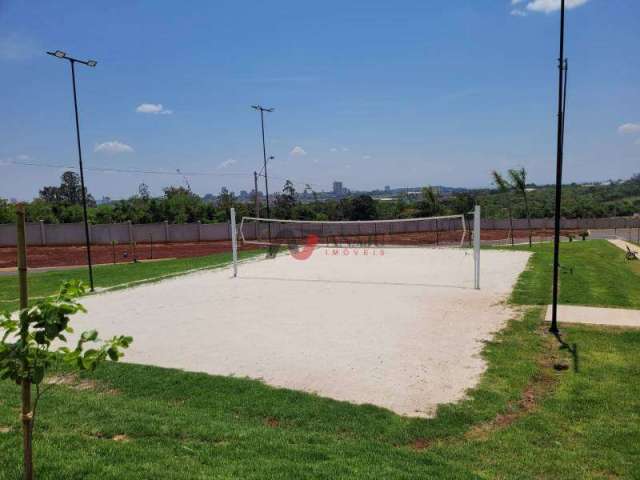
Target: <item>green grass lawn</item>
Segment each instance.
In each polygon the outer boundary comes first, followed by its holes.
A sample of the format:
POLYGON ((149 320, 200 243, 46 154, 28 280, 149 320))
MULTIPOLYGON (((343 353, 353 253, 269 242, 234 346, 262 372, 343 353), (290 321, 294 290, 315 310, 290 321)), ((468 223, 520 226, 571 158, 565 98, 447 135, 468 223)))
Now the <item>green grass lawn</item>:
MULTIPOLYGON (((488 368, 477 388, 458 404, 441 406, 435 419, 408 419, 373 406, 358 406, 289 390, 271 388, 253 380, 221 377, 127 364, 106 364, 94 373, 66 386, 55 387, 42 401, 35 434, 35 461, 38 478, 45 479, 389 479, 558 479, 640 478, 640 382, 630 380, 640 376, 640 330, 606 329, 584 326, 565 327, 565 339, 580 346, 580 370, 555 371, 551 366, 559 360, 570 360, 542 325, 543 307, 523 307, 522 312, 483 349, 488 368)), ((0 384, 0 480, 20 478, 19 388, 6 382, 0 384)), ((579 263, 591 255, 611 254, 605 244, 589 242, 563 246, 563 261, 579 263)), ((549 256, 542 245, 531 261, 531 271, 520 279, 518 291, 543 292, 533 288, 533 281, 543 282, 545 276, 536 270, 548 269, 538 256, 549 256)), ((629 265, 609 273, 613 282, 627 280, 629 265)), ((607 293, 594 289, 600 301, 607 301, 607 293)), ((610 290, 612 302, 622 297, 617 290, 610 290)), ((573 275, 582 276, 586 270, 576 270, 573 275)))
MULTIPOLYGON (((119 287, 124 287, 133 282, 138 283, 149 281, 156 281, 166 276, 179 275, 193 270, 219 267, 230 263, 233 255, 229 252, 197 257, 157 261, 108 265, 99 265, 94 267, 94 284, 97 289, 119 287)), ((29 295, 31 299, 52 295, 57 292, 62 282, 71 279, 79 279, 89 284, 87 267, 82 268, 29 273, 28 278, 29 295)), ((13 311, 19 308, 19 293, 17 275, 1 275, 0 280, 0 309, 13 311)), ((262 254, 261 250, 246 252, 239 252, 239 260, 262 254)))
MULTIPOLYGON (((624 252, 605 240, 583 241, 560 244, 560 260, 561 266, 559 303, 564 304, 617 307, 640 309, 640 261, 626 261, 624 252)), ((551 289, 553 258, 552 244, 535 244, 531 250, 527 247, 517 247, 515 249, 534 252, 527 270, 522 274, 518 283, 512 294, 511 301, 516 304, 527 305, 546 305, 551 303, 551 289)))

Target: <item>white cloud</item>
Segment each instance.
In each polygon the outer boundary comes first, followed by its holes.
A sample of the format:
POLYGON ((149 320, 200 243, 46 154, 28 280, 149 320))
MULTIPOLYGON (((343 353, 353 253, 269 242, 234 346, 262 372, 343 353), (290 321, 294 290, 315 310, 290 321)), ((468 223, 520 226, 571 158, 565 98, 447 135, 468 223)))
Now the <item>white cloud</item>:
POLYGON ((129 153, 135 151, 132 147, 116 140, 112 140, 114 141, 109 141, 99 144, 94 148, 94 152, 100 152, 112 154, 129 153))
POLYGON ((525 11, 517 9, 513 9, 512 11, 511 9, 510 15, 515 16, 523 17, 527 16, 527 13, 525 11))
POLYGON ((307 155, 307 153, 303 148, 299 146, 296 146, 288 153, 292 156, 299 157, 307 155))
POLYGON ((0 39, 0 59, 7 60, 21 60, 33 57, 38 53, 40 53, 40 49, 36 45, 34 41, 28 38, 12 33, 0 39))
MULTIPOLYGON (((561 0, 532 0, 527 4, 526 9, 530 11, 548 13, 550 13, 561 9, 561 0)), ((567 9, 573 9, 585 4, 590 0, 566 0, 565 5, 567 9)))
POLYGON ((525 0, 511 0, 511 3, 512 5, 516 5, 521 3, 525 0))
POLYGON ((334 153, 338 151, 338 149, 334 147, 332 147, 331 149, 330 147, 330 152, 334 153))
POLYGON ((348 152, 349 150, 349 148, 347 147, 342 147, 342 151, 344 152, 348 152))
POLYGON ((623 135, 626 134, 636 134, 640 133, 640 124, 638 123, 627 123, 618 127, 618 133, 623 135))
POLYGON ((23 160, 23 161, 31 159, 30 158, 30 156, 25 154, 20 154, 15 157, 19 160, 23 160))
POLYGON ((372 159, 372 156, 370 155, 363 155, 362 158, 364 160, 368 160, 372 159))
POLYGON ((220 163, 218 166, 219 169, 223 169, 235 164, 237 161, 234 159, 230 158, 220 163))
POLYGON ((173 110, 165 109, 162 104, 143 103, 136 108, 136 113, 160 114, 173 114, 173 110))

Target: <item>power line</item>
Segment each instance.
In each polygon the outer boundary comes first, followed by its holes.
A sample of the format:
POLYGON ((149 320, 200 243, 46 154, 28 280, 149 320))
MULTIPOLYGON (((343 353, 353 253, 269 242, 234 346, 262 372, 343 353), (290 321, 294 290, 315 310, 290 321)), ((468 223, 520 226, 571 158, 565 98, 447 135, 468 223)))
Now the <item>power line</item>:
MULTIPOLYGON (((86 167, 87 170, 102 172, 121 173, 134 173, 159 175, 182 176, 186 175, 191 176, 241 176, 245 177, 251 175, 251 173, 210 172, 182 171, 149 170, 120 168, 96 167, 86 167)), ((40 163, 8 161, 4 163, 19 166, 26 166, 61 169, 77 170, 77 166, 66 165, 44 164, 40 163)))
MULTIPOLYGON (((100 167, 85 166, 85 170, 107 173, 132 173, 154 175, 179 176, 188 176, 237 177, 253 177, 253 172, 244 173, 236 172, 217 172, 195 171, 184 171, 152 170, 124 168, 100 167)), ((78 166, 28 162, 20 162, 9 160, 5 160, 0 166, 4 166, 8 165, 43 168, 78 170, 78 166)), ((284 181, 289 180, 296 185, 320 187, 327 187, 327 185, 293 179, 289 177, 271 176, 271 178, 284 181)))

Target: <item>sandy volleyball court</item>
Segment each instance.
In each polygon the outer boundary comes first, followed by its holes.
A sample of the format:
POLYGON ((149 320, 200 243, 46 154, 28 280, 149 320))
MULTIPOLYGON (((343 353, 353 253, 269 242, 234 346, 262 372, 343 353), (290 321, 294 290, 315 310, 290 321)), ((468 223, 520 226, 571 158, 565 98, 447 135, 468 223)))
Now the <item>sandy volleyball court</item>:
POLYGON ((131 334, 135 340, 124 361, 195 371, 260 379, 271 385, 306 391, 340 400, 378 405, 403 415, 432 416, 438 404, 457 401, 475 385, 485 366, 480 356, 482 341, 490 338, 510 318, 511 312, 500 302, 507 297, 530 255, 522 252, 482 251, 481 290, 473 290, 473 257, 470 250, 450 249, 399 249, 342 251, 320 248, 305 262, 284 254, 273 260, 259 260, 240 264, 238 278, 231 278, 231 268, 202 272, 139 287, 95 295, 83 300, 90 313, 74 319, 76 331, 96 327, 104 338, 116 334, 131 334))

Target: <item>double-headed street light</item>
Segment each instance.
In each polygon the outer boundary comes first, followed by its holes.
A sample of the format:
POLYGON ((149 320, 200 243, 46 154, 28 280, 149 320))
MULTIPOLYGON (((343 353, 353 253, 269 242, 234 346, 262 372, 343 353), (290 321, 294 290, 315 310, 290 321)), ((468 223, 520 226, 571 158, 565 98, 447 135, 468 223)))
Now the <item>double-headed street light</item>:
MULTIPOLYGON (((252 105, 253 109, 260 112, 261 126, 262 139, 263 155, 263 166, 265 181, 266 208, 267 210, 267 220, 270 216, 269 193, 268 186, 267 161, 265 139, 264 122, 264 112, 270 113, 274 111, 274 108, 266 108, 260 105, 252 105)), ((269 243, 271 240, 271 232, 270 223, 268 223, 268 231, 269 243)), ((275 157, 271 157, 268 159, 272 159, 275 157)))
POLYGON ((75 75, 75 64, 79 63, 89 67, 94 67, 98 64, 95 60, 88 60, 84 61, 69 56, 63 51, 57 50, 54 53, 49 51, 46 53, 57 58, 69 61, 71 68, 73 95, 75 113, 76 135, 79 160, 79 164, 81 187, 81 194, 83 209, 85 236, 89 274, 90 288, 93 293, 94 286, 92 266, 90 242, 88 221, 86 197, 83 168, 80 134, 75 75))
POLYGON ((252 105, 253 109, 260 112, 263 154, 263 166, 265 181, 265 190, 266 200, 267 214, 267 218, 270 218, 269 199, 267 165, 266 146, 265 141, 264 118, 264 112, 270 113, 274 111, 274 108, 266 108, 260 105, 252 105))

